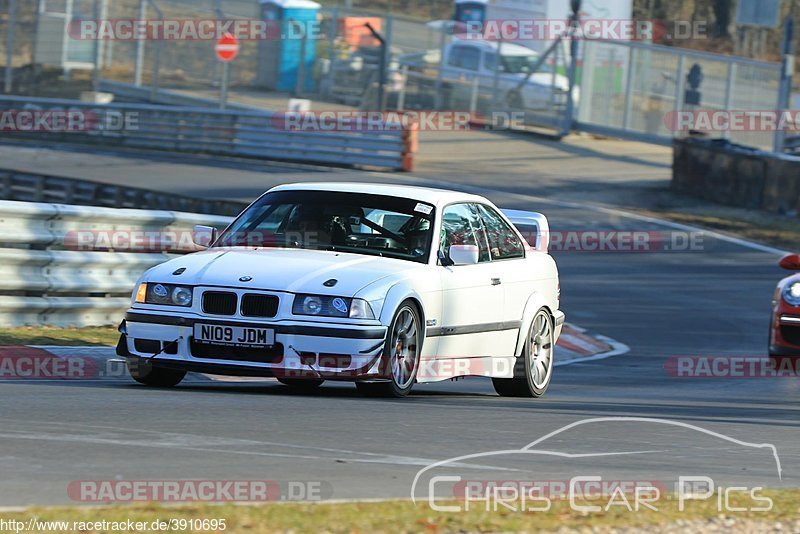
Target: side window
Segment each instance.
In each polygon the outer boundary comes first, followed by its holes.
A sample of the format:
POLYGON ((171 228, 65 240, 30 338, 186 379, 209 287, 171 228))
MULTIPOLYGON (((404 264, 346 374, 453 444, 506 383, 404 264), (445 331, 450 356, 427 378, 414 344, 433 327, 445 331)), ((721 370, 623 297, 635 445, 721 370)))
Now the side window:
POLYGON ((456 46, 451 48, 448 58, 447 62, 449 66, 456 67, 462 67, 463 53, 466 47, 460 46, 456 46))
POLYGON ((492 260, 498 260, 520 258, 525 256, 523 244, 517 235, 501 216, 492 208, 479 204, 478 209, 486 229, 492 260))
POLYGON ((446 208, 443 213, 442 226, 440 241, 440 250, 449 257, 449 246, 454 245, 477 245, 480 251, 479 262, 489 261, 490 257, 482 225, 477 212, 473 206, 468 204, 458 204, 446 208))
POLYGON ((484 52, 484 69, 487 71, 494 72, 496 68, 497 53, 492 52, 484 52))
POLYGON ((480 58, 481 54, 480 50, 474 47, 463 47, 463 54, 461 62, 461 66, 466 69, 473 71, 478 71, 480 68, 480 58))

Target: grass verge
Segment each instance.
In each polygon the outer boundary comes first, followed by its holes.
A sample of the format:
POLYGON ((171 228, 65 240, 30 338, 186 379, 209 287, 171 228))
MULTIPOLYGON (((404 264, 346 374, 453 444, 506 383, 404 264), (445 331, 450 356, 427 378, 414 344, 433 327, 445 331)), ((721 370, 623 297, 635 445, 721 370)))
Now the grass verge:
POLYGON ((17 345, 43 345, 66 346, 115 346, 119 338, 119 334, 114 326, 102 327, 72 328, 40 327, 0 328, 0 346, 17 345))
MULTIPOLYGON (((505 509, 486 511, 486 503, 473 503, 469 512, 447 513, 433 511, 426 502, 395 501, 364 503, 313 504, 291 503, 244 506, 234 504, 170 506, 147 504, 127 506, 50 508, 33 508, 17 513, 0 513, 0 519, 26 522, 34 518, 40 521, 67 521, 70 525, 62 531, 71 532, 81 531, 73 522, 128 521, 151 523, 155 520, 167 521, 172 520, 225 519, 226 531, 257 533, 288 532, 430 532, 514 532, 568 529, 577 530, 596 529, 600 531, 623 527, 645 527, 655 529, 662 526, 679 524, 694 530, 705 525, 776 525, 780 522, 784 529, 797 525, 800 490, 760 491, 757 496, 772 499, 773 509, 768 512, 720 512, 717 499, 713 497, 704 501, 688 501, 684 512, 680 512, 677 500, 671 496, 664 497, 655 504, 658 511, 646 509, 636 512, 622 506, 614 506, 607 512, 591 513, 572 511, 566 501, 554 501, 550 510, 539 512, 523 512, 505 509)), ((734 493, 729 506, 756 507, 764 505, 740 493, 734 493)), ((608 501, 604 499, 593 503, 604 508, 608 501)), ((84 528, 84 532, 98 531, 84 528)))
POLYGON ((790 251, 800 251, 800 223, 798 219, 761 212, 751 212, 743 210, 729 210, 717 207, 714 209, 648 210, 637 209, 632 211, 642 215, 664 219, 679 223, 701 227, 717 231, 759 243, 790 251))

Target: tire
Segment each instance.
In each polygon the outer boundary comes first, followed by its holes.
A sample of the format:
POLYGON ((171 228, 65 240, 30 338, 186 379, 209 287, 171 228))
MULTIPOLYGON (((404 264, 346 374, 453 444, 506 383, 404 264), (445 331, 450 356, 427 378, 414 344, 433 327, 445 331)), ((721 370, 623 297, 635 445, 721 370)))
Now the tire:
POLYGON ((409 394, 416 380, 422 346, 422 329, 420 315, 414 303, 410 300, 406 300, 398 307, 390 326, 383 352, 382 366, 390 376, 385 382, 356 382, 356 386, 359 392, 368 396, 403 398, 409 394))
POLYGON ((553 372, 555 341, 555 331, 552 317, 546 309, 542 308, 537 313, 533 319, 520 356, 517 357, 514 370, 514 378, 509 379, 493 378, 492 380, 495 391, 502 397, 512 397, 538 398, 543 396, 549 387, 553 372))
POLYGON ((301 391, 313 391, 319 388, 325 381, 321 379, 303 379, 281 378, 276 378, 280 383, 294 390, 301 391))
POLYGON ((130 376, 137 382, 146 386, 166 388, 173 387, 179 384, 185 377, 188 372, 157 367, 153 367, 151 363, 141 359, 133 360, 127 360, 127 366, 130 376))

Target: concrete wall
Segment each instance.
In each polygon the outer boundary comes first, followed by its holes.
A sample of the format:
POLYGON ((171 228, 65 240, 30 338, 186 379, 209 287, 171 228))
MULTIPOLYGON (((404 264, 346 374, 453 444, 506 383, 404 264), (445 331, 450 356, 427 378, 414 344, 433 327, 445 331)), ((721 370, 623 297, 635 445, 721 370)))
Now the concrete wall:
POLYGON ((796 215, 800 210, 800 158, 765 152, 735 145, 719 140, 695 139, 675 139, 674 151, 672 188, 676 191, 723 204, 751 209, 761 209, 773 212, 796 215))

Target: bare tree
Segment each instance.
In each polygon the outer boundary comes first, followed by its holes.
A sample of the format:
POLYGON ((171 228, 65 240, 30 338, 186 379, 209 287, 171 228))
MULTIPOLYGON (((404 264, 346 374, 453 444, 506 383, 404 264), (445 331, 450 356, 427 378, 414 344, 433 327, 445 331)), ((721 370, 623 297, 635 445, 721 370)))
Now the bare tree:
POLYGON ((714 36, 720 38, 730 38, 729 28, 731 23, 731 13, 733 8, 731 0, 713 0, 714 24, 714 36))

